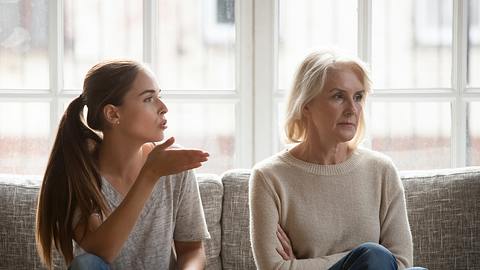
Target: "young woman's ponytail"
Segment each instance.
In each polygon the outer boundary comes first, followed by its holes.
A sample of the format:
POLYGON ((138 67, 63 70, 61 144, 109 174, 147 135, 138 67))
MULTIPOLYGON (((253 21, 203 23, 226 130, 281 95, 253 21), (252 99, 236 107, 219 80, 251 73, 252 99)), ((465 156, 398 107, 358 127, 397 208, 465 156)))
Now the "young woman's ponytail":
POLYGON ((71 102, 61 120, 46 170, 38 201, 36 226, 36 239, 39 253, 43 262, 51 269, 52 263, 52 243, 61 252, 68 264, 73 258, 73 247, 72 243, 73 231, 72 223, 75 211, 79 210, 83 213, 104 212, 107 208, 101 192, 101 180, 89 149, 100 143, 102 139, 84 124, 83 116, 84 98, 80 96, 71 102))
MULTIPOLYGON (((47 267, 52 268, 52 253, 53 245, 61 252, 68 265, 73 259, 73 249, 74 225, 81 223, 86 224, 90 215, 94 213, 100 214, 101 218, 109 211, 107 202, 101 191, 101 178, 97 165, 97 153, 103 139, 94 131, 101 131, 106 128, 104 124, 103 109, 105 105, 110 104, 117 106, 121 105, 124 97, 131 87, 138 73, 143 67, 138 62, 117 60, 99 63, 90 69, 85 78, 82 94, 71 102, 61 120, 56 137, 47 166, 38 200, 36 227, 36 237, 37 247, 40 257, 47 267), (83 110, 86 104, 88 110, 87 119, 83 118, 83 110)), ((85 233, 88 226, 85 226, 85 233)))

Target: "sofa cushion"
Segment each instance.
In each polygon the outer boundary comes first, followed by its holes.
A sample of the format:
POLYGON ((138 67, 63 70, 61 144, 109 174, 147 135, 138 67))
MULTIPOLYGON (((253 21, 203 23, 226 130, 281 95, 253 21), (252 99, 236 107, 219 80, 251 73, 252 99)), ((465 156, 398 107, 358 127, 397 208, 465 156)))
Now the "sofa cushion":
POLYGON ((250 170, 242 170, 238 169, 225 172, 222 176, 222 181, 224 188, 223 210, 222 217, 222 249, 221 253, 223 269, 238 269, 247 270, 256 268, 253 258, 249 236, 249 219, 248 196, 248 182, 250 174, 250 170))
POLYGON ((431 270, 440 269, 477 269, 480 264, 480 167, 475 168, 468 168, 444 170, 421 172, 402 172, 402 177, 405 189, 408 214, 414 242, 414 264, 425 267, 431 270))
POLYGON ((206 268, 210 270, 222 269, 220 254, 221 248, 221 225, 222 209, 223 187, 218 176, 211 174, 199 174, 197 178, 206 220, 208 228, 211 238, 205 242, 205 248, 207 260, 206 268))
MULTIPOLYGON (((42 268, 39 256, 37 255, 35 243, 35 216, 37 200, 37 195, 39 191, 40 176, 28 176, 10 175, 0 174, 0 222, 1 226, 0 233, 0 269, 38 269, 42 268)), ((60 257, 55 251, 54 261, 55 269, 65 269, 65 265, 60 257)))

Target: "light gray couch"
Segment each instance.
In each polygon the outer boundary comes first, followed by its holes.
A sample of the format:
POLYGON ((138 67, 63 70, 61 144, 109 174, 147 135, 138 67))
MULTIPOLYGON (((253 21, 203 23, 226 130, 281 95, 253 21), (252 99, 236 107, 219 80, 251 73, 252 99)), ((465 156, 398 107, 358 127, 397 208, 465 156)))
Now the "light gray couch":
MULTIPOLYGON (((401 172, 402 178, 406 192, 407 206, 414 243, 414 259, 416 265, 427 267, 431 270, 440 269, 480 269, 480 167, 447 170, 416 172, 401 172)), ((199 185, 207 221, 212 238, 206 244, 207 260, 207 269, 255 269, 254 263, 250 247, 248 224, 248 186, 249 170, 231 170, 220 176, 208 174, 199 175, 199 185)), ((35 248, 34 237, 34 217, 40 176, 0 175, 0 269, 40 269, 41 267, 35 248)), ((64 268, 62 262, 57 258, 58 269, 64 268)))

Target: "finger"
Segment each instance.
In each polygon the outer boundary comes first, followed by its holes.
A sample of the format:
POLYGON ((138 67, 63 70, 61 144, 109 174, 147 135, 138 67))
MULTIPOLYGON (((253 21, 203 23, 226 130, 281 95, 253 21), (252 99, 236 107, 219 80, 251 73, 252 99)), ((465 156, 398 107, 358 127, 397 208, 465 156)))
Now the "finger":
POLYGON ((182 149, 188 151, 192 153, 198 153, 204 155, 209 156, 209 153, 201 149, 182 149))
POLYGON ((289 250, 289 246, 288 242, 284 238, 278 230, 277 233, 277 238, 278 238, 281 245, 285 251, 288 251, 289 250))
POLYGON ((164 151, 166 151, 171 155, 176 158, 181 158, 191 162, 198 160, 204 159, 209 157, 209 154, 200 150, 186 149, 168 149, 164 151))
POLYGON ((184 162, 187 163, 193 163, 204 162, 208 160, 208 155, 204 153, 200 152, 187 152, 181 157, 185 158, 184 162))
MULTIPOLYGON (((184 152, 189 155, 196 156, 209 157, 209 153, 205 152, 201 150, 191 149, 183 149, 184 152)), ((181 151, 180 149, 179 151, 181 151)))
POLYGON ((174 137, 171 137, 169 138, 161 144, 159 144, 159 145, 155 147, 158 148, 162 150, 163 150, 171 146, 175 141, 174 137))
POLYGON ((192 163, 185 166, 184 166, 183 170, 188 170, 198 168, 202 166, 202 163, 198 162, 196 163, 192 163))
POLYGON ((282 237, 286 239, 289 244, 290 244, 290 240, 288 236, 279 224, 278 226, 280 234, 281 232, 282 237))
POLYGON ((289 260, 288 254, 284 253, 286 252, 278 248, 276 248, 277 253, 285 260, 289 260))

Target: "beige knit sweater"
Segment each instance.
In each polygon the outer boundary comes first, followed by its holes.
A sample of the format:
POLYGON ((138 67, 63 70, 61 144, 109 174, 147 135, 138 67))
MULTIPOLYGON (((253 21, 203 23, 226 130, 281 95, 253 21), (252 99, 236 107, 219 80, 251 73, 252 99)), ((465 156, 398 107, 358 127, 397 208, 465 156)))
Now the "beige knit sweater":
POLYGON ((356 246, 366 242, 379 243, 391 251, 396 258, 400 269, 411 265, 413 258, 412 238, 407 217, 403 186, 395 168, 390 159, 379 153, 359 147, 345 162, 334 165, 320 165, 305 162, 295 158, 286 150, 256 165, 253 170, 249 183, 250 229, 254 257, 258 269, 327 269, 338 261, 356 246), (296 260, 284 261, 274 248, 281 247, 276 235, 277 224, 280 224, 290 238, 296 260))

